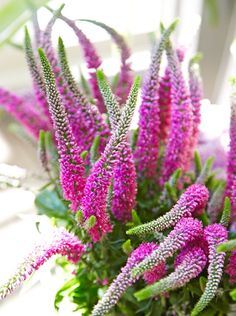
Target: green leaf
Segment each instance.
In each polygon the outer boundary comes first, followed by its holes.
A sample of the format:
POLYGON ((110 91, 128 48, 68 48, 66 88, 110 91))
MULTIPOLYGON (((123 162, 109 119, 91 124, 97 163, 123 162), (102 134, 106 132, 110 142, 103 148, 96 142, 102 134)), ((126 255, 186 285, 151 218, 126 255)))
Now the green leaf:
POLYGON ((136 211, 136 210, 133 209, 132 212, 132 220, 135 226, 141 225, 142 224, 141 220, 138 215, 136 211))
POLYGON ((233 301, 236 301, 236 288, 234 289, 231 291, 230 290, 230 295, 233 301))
POLYGON ((196 151, 195 150, 194 155, 195 171, 196 177, 200 175, 202 168, 202 163, 200 155, 198 151, 196 151))
POLYGON ((231 206, 230 199, 227 197, 225 197, 224 204, 224 206, 221 218, 220 223, 221 224, 226 227, 228 227, 230 219, 231 213, 231 206))
POLYGON ((125 241, 122 245, 122 250, 123 250, 125 254, 129 255, 133 250, 133 248, 131 244, 131 240, 129 239, 125 241))
POLYGON ((229 252, 236 249, 236 239, 233 239, 221 244, 217 247, 217 252, 229 252))
POLYGON ((44 190, 38 194, 35 200, 35 204, 38 210, 38 213, 42 215, 48 215, 46 216, 51 217, 62 218, 63 219, 67 217, 68 210, 66 206, 64 205, 62 201, 58 195, 55 191, 44 190))

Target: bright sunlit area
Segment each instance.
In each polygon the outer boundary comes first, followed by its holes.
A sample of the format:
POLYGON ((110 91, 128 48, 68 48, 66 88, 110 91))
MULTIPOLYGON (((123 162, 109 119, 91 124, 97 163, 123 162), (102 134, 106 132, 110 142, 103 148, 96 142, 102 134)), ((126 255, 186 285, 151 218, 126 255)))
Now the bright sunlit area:
MULTIPOLYGON (((46 121, 45 114, 38 104, 49 92, 44 84, 37 86, 37 79, 33 83, 26 59, 24 45, 24 27, 27 26, 32 42, 32 48, 37 59, 35 69, 41 69, 37 49, 48 47, 48 42, 43 46, 43 36, 39 30, 45 30, 54 12, 64 3, 62 15, 73 21, 78 28, 91 42, 102 61, 98 68, 102 69, 113 89, 117 88, 121 66, 121 52, 107 30, 84 19, 101 22, 116 30, 125 40, 130 49, 128 61, 133 73, 141 76, 143 86, 151 61, 151 57, 164 32, 160 27, 161 21, 166 29, 177 17, 180 22, 171 36, 172 46, 183 52, 184 56, 181 67, 185 83, 189 80, 188 67, 189 61, 196 53, 201 52, 202 58, 199 63, 201 79, 203 83, 203 97, 201 101, 201 122, 199 126, 199 151, 204 162, 209 154, 222 157, 221 163, 217 160, 216 167, 226 166, 226 158, 229 147, 230 108, 233 77, 236 75, 236 0, 145 0, 121 0, 117 1, 103 0, 63 0, 0 0, 0 7, 0 250, 0 286, 14 273, 19 265, 33 248, 40 236, 51 231, 53 226, 61 225, 66 227, 70 233, 76 233, 78 229, 75 223, 85 216, 78 212, 81 208, 81 204, 65 218, 61 215, 57 217, 56 212, 67 212, 70 208, 71 196, 80 189, 80 182, 67 189, 67 200, 64 190, 60 185, 59 177, 63 177, 58 170, 58 157, 55 151, 63 148, 57 146, 58 138, 65 136, 66 150, 62 151, 66 157, 72 146, 67 131, 72 129, 60 121, 57 133, 49 131, 39 137, 39 127, 46 121), (64 198, 54 200, 42 194, 44 190, 56 193, 64 198), (48 160, 53 166, 45 169, 45 151, 49 149, 48 160), (36 43, 35 27, 37 27, 41 43, 36 43), (60 123, 64 132, 64 136, 60 136, 60 123), (30 125, 31 129, 24 128, 24 122, 30 125), (41 94, 41 99, 35 94, 36 90, 41 94), (24 102, 30 106, 23 110, 24 102), (36 117, 34 113, 41 113, 42 117, 36 117), (36 138, 32 136, 37 126, 36 138), (53 173, 53 167, 57 171, 57 177, 53 173), (34 22, 36 12, 38 22, 34 22)), ((101 298, 110 279, 97 269, 97 282, 88 283, 93 299, 88 298, 89 304, 83 308, 79 298, 80 292, 73 292, 78 283, 68 285, 69 292, 60 292, 55 301, 55 295, 64 284, 76 275, 78 269, 60 260, 58 249, 55 266, 55 257, 47 261, 39 270, 28 277, 21 266, 26 282, 18 287, 10 296, 0 302, 0 315, 5 316, 19 315, 30 316, 48 315, 52 316, 91 315, 91 306, 96 303, 96 297, 101 298), (103 286, 96 290, 98 284, 103 286)), ((53 48, 57 53, 58 38, 61 37, 65 46, 71 72, 89 102, 96 106, 98 101, 91 91, 96 84, 91 82, 91 75, 96 71, 95 67, 88 68, 88 64, 95 62, 89 47, 86 53, 74 30, 58 17, 52 28, 51 37, 53 48), (91 54, 89 63, 87 54, 91 54), (87 89, 89 85, 90 95, 87 89)), ((121 302, 112 315, 189 315, 184 312, 155 314, 154 310, 148 314, 144 307, 125 309, 121 302)), ((80 151, 75 151, 86 165, 86 178, 96 162, 89 164, 90 158, 98 159, 101 142, 97 146, 93 141, 93 147, 99 152, 94 154, 89 146, 80 151)), ((135 130, 139 127, 139 109, 143 96, 141 87, 138 94, 138 105, 135 110, 130 129, 135 130)), ((108 124, 115 139, 114 122, 105 113, 99 113, 101 120, 96 124, 108 124)), ((158 75, 163 76, 168 65, 168 57, 164 52, 158 75)), ((87 252, 91 248, 94 240, 89 240, 82 232, 82 236, 86 241, 87 252)), ((77 171, 64 175, 68 182, 73 181, 77 171)), ((65 106, 68 122, 77 110, 73 108, 71 112, 65 106)), ((97 226, 99 219, 92 225, 88 220, 85 224, 87 230, 97 226)), ((76 124, 83 129, 83 124, 82 119, 76 118, 76 124)), ((82 257, 83 262, 93 265, 90 256, 87 260, 82 257)), ((131 291, 128 299, 132 305, 134 298, 131 291)), ((76 158, 70 158, 67 164, 75 164, 76 158)), ((64 79, 54 74, 56 78, 56 84, 64 79)), ((147 128, 147 142, 152 136, 147 128)), ((122 241, 125 237, 121 233, 117 242, 122 241)), ((125 110, 118 113, 119 122, 125 110)), ((13 289, 18 281, 16 276, 12 285, 13 289)), ((48 119, 48 125, 58 124, 48 119)), ((142 208, 144 204, 138 202, 137 207, 142 208)), ((157 162, 162 163, 164 158, 162 156, 157 162)), ((164 146, 168 140, 159 143, 164 146)), ((63 85, 59 92, 63 95, 63 85)), ((227 315, 221 313, 208 315, 227 315)), ((144 217, 143 222, 151 219, 144 217)), ((136 142, 140 141, 136 133, 136 142)), ((219 173, 225 177, 225 171, 219 173)), ((63 253, 68 255, 71 249, 63 253)), ((107 204, 111 203, 108 195, 107 204)), ((119 258, 112 257, 113 262, 119 258)), ((165 151, 161 148, 160 155, 165 151)), ((152 190, 147 189, 149 195, 152 190)))

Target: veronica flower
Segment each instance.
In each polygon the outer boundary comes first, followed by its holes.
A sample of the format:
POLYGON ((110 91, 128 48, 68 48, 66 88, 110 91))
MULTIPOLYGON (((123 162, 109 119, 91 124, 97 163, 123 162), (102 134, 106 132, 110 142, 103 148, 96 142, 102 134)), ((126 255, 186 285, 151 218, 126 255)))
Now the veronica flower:
POLYGON ((89 72, 90 79, 89 79, 92 89, 93 96, 96 100, 96 104, 100 112, 103 113, 105 112, 105 106, 99 89, 98 86, 96 75, 96 71, 100 66, 102 62, 96 51, 95 47, 94 46, 86 36, 77 26, 75 22, 60 14, 59 18, 60 18, 67 23, 69 27, 71 27, 78 39, 81 46, 82 47, 87 66, 90 71, 89 72))
POLYGON ((145 272, 150 270, 163 261, 170 257, 178 250, 186 246, 186 244, 194 241, 194 239, 201 237, 203 233, 202 224, 199 220, 190 217, 188 218, 181 218, 174 228, 164 240, 160 244, 157 250, 153 251, 151 255, 148 256, 132 270, 133 277, 139 276, 145 272))
POLYGON ((139 86, 139 78, 137 78, 134 83, 125 107, 123 111, 119 122, 117 128, 112 135, 101 157, 95 164, 87 180, 84 191, 84 197, 82 201, 82 209, 85 221, 87 220, 92 216, 96 216, 96 223, 88 230, 94 242, 98 241, 103 235, 111 231, 111 226, 109 217, 106 211, 106 204, 108 191, 118 159, 121 147, 126 139, 128 130, 136 104, 139 86))
MULTIPOLYGON (((137 281, 137 278, 132 276, 131 273, 132 268, 145 258, 147 256, 151 254, 158 246, 154 243, 143 243, 136 249, 132 253, 128 259, 126 265, 121 269, 121 273, 118 276, 112 283, 102 298, 94 308, 92 312, 92 316, 100 316, 104 315, 109 312, 112 307, 116 304, 122 295, 131 285, 137 281)), ((162 262, 159 266, 159 277, 163 276, 163 273, 165 273, 165 264, 162 262)))
POLYGON ((229 258, 229 260, 225 270, 225 274, 226 272, 229 276, 229 279, 230 283, 234 284, 235 282, 236 284, 236 251, 233 251, 229 258))
POLYGON ((11 293, 25 281, 34 271, 39 269, 44 263, 54 255, 59 254, 67 257, 67 259, 73 263, 77 263, 85 250, 85 246, 82 244, 78 238, 61 227, 60 229, 55 229, 52 233, 41 238, 40 242, 37 243, 32 251, 19 266, 16 272, 5 284, 0 287, 0 299, 4 298, 11 293))
POLYGON ((62 70, 63 76, 75 100, 75 104, 74 107, 71 106, 68 113, 73 132, 77 140, 78 145, 84 150, 89 150, 93 141, 96 136, 100 136, 100 142, 99 146, 100 152, 104 150, 107 139, 109 137, 110 133, 109 129, 107 125, 104 121, 101 114, 97 109, 97 107, 89 103, 85 96, 81 92, 78 85, 71 72, 69 67, 65 50, 64 44, 61 38, 59 38, 58 45, 58 52, 60 64, 62 70), (78 125, 78 121, 80 122, 78 125))
POLYGON ((58 92, 56 88, 55 80, 49 63, 43 51, 39 48, 39 53, 44 75, 46 86, 50 113, 51 113, 55 131, 56 140, 60 158, 59 160, 60 164, 60 176, 64 199, 71 201, 71 210, 76 212, 83 194, 83 191, 85 183, 84 172, 85 174, 84 163, 80 155, 80 150, 76 143, 75 139, 70 126, 65 109, 62 103, 58 92))
POLYGON ((223 252, 217 253, 216 248, 219 244, 225 242, 227 239, 227 230, 223 225, 219 224, 214 224, 207 226, 204 230, 204 236, 208 244, 209 254, 208 278, 204 292, 195 306, 190 316, 195 316, 199 314, 209 303, 213 299, 216 294, 223 272, 224 261, 225 257, 225 253, 223 252))
POLYGON ((193 151, 198 142, 199 130, 199 125, 201 121, 201 112, 200 114, 201 106, 201 101, 203 97, 202 84, 201 78, 199 72, 199 67, 198 63, 199 59, 199 54, 198 54, 193 58, 192 58, 189 64, 189 81, 190 97, 192 106, 193 120, 193 125, 191 141, 191 145, 192 151, 191 155, 193 155, 193 151))
POLYGON ((152 285, 148 286, 134 294, 138 300, 143 300, 147 298, 155 296, 170 290, 174 290, 183 286, 191 280, 195 278, 201 273, 205 266, 207 262, 207 258, 203 250, 199 247, 195 246, 193 247, 189 246, 182 250, 176 258, 175 263, 175 270, 171 274, 152 285))
POLYGON ((189 157, 190 147, 190 138, 192 135, 192 114, 191 103, 188 91, 186 87, 181 69, 180 64, 175 52, 169 43, 167 50, 167 56, 170 69, 171 91, 171 125, 168 138, 164 156, 162 171, 161 184, 165 183, 176 169, 180 168, 185 171, 188 169, 190 163, 191 157, 189 157))
POLYGON ((170 92, 171 88, 170 77, 170 70, 168 66, 167 66, 164 74, 161 78, 159 84, 159 88, 158 93, 159 97, 160 117, 160 139, 163 143, 164 142, 166 141, 170 125, 171 111, 171 103, 170 92))
POLYGON ((22 97, 16 95, 0 87, 0 105, 4 107, 4 109, 8 112, 19 122, 24 126, 35 139, 38 139, 40 130, 44 130, 47 131, 49 127, 46 119, 40 117, 39 113, 35 107, 35 104, 32 104, 32 100, 28 100, 22 97))
MULTIPOLYGON (((118 160, 114 172, 112 196, 111 208, 112 212, 117 219, 122 221, 126 221, 131 219, 131 212, 135 205, 136 192, 137 188, 136 179, 136 174, 132 151, 127 140, 122 146, 120 150, 118 160)), ((121 110, 119 105, 114 95, 113 95, 110 87, 103 75, 102 72, 99 72, 98 80, 100 89, 104 99, 107 109, 112 129, 114 132, 117 128, 120 120, 121 114, 121 110)))
POLYGON ((139 130, 136 148, 134 155, 137 162, 137 168, 140 173, 148 177, 152 177, 156 175, 157 161, 159 148, 160 126, 160 110, 158 100, 159 78, 159 73, 162 54, 166 44, 172 31, 175 29, 177 23, 175 20, 163 34, 159 44, 155 47, 148 73, 148 75, 143 85, 141 98, 142 98, 141 104, 139 112, 140 113, 139 120, 139 130))
POLYGON ((227 164, 227 179, 226 183, 225 196, 229 197, 231 201, 232 211, 232 221, 236 221, 236 166, 236 131, 235 127, 236 121, 236 88, 234 84, 231 99, 231 109, 230 130, 230 147, 228 155, 227 164))
POLYGON ((148 234, 152 232, 165 230, 167 228, 174 226, 182 217, 186 217, 191 216, 195 213, 199 213, 204 208, 207 203, 209 195, 208 189, 204 186, 200 184, 193 184, 187 188, 185 192, 181 195, 178 201, 171 210, 162 216, 157 219, 142 225, 132 228, 127 232, 128 234, 143 235, 148 234))
POLYGON ((116 91, 115 93, 118 98, 119 102, 122 104, 124 104, 127 98, 132 84, 133 78, 132 71, 130 66, 130 62, 128 62, 128 60, 131 54, 128 46, 124 39, 116 30, 105 24, 104 23, 92 20, 85 19, 81 19, 80 21, 84 21, 92 23, 102 28, 108 32, 120 50, 121 52, 121 69, 119 75, 118 82, 116 86, 116 91))

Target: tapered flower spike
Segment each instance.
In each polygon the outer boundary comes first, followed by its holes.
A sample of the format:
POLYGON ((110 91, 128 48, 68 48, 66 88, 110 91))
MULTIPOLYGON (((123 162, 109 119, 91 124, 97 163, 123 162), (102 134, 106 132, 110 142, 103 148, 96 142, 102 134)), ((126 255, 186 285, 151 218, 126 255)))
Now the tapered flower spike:
POLYGON ((15 273, 5 284, 0 287, 0 300, 3 299, 10 294, 24 282, 33 272, 37 270, 49 259, 54 255, 59 254, 67 257, 67 259, 73 263, 77 263, 83 253, 86 249, 85 245, 83 245, 77 237, 72 234, 68 232, 63 228, 53 230, 50 234, 45 235, 35 246, 33 250, 25 259, 20 265, 15 273))
POLYGON ((82 209, 85 221, 91 216, 95 214, 96 220, 96 224, 88 231, 94 242, 98 241, 105 234, 111 231, 112 227, 106 209, 106 204, 109 187, 111 182, 118 159, 119 153, 127 136, 128 129, 132 118, 137 100, 140 79, 138 76, 134 82, 134 83, 123 111, 117 128, 112 135, 101 157, 95 164, 87 180, 84 192, 84 197, 82 201, 82 209))
POLYGON ((228 263, 225 269, 225 273, 229 275, 229 281, 231 284, 235 284, 236 282, 236 251, 233 251, 229 258, 228 263))
POLYGON ((189 81, 190 97, 192 106, 193 118, 193 127, 191 140, 191 144, 190 148, 192 149, 191 155, 193 156, 193 152, 195 147, 196 147, 198 141, 199 131, 199 125, 201 121, 201 101, 203 97, 202 81, 200 76, 199 67, 199 62, 201 59, 201 54, 197 53, 190 61, 189 66, 189 81))
MULTIPOLYGON (((133 159, 133 155, 128 141, 124 142, 119 154, 118 160, 114 172, 113 188, 111 208, 112 212, 117 219, 125 222, 126 221, 131 219, 131 214, 132 210, 135 206, 135 201, 137 188, 136 179, 136 174, 135 167, 133 159)), ((115 97, 112 92, 110 87, 101 71, 97 72, 99 86, 102 94, 103 95, 112 129, 114 132, 118 125, 121 115, 121 110, 119 105, 115 97)))
POLYGON ((184 81, 180 63, 175 52, 172 48, 170 43, 168 43, 166 50, 168 62, 170 70, 171 92, 171 103, 172 107, 171 112, 171 125, 164 156, 162 171, 161 184, 164 184, 176 169, 180 168, 185 172, 189 167, 192 156, 189 155, 191 146, 190 141, 192 134, 192 115, 191 102, 187 88, 184 81))
POLYGON ((69 66, 63 41, 59 37, 58 44, 58 53, 60 64, 62 70, 63 76, 69 88, 72 93, 75 100, 74 104, 71 105, 68 113, 69 119, 72 126, 72 129, 78 143, 83 150, 89 150, 93 141, 96 136, 99 136, 100 138, 99 146, 100 152, 104 150, 107 139, 110 133, 109 129, 107 125, 104 121, 100 113, 94 105, 90 104, 86 98, 80 90, 78 85, 71 72, 69 66), (80 124, 77 124, 79 120, 80 124))
POLYGON ((160 140, 164 143, 166 141, 170 125, 171 113, 171 101, 170 92, 171 88, 170 77, 170 70, 168 66, 167 66, 164 74, 161 78, 160 80, 158 93, 159 97, 160 117, 160 140))
POLYGON ((131 54, 130 55, 130 50, 125 41, 123 37, 112 28, 104 23, 86 19, 82 19, 79 21, 84 21, 92 23, 99 26, 107 31, 117 45, 121 52, 121 70, 120 70, 118 82, 116 86, 116 93, 115 93, 118 97, 120 104, 124 104, 126 100, 130 90, 132 84, 133 78, 132 70, 131 69, 130 62, 128 62, 128 60, 131 54))
POLYGON ((178 21, 176 19, 163 34, 161 39, 154 50, 151 63, 147 77, 142 88, 142 100, 139 112, 140 113, 139 122, 139 130, 136 148, 134 155, 139 173, 148 177, 154 177, 156 173, 159 148, 160 128, 160 110, 158 102, 159 77, 159 73, 162 55, 170 35, 176 27, 178 21))
POLYGON ((48 121, 40 117, 40 115, 35 108, 35 105, 31 103, 31 101, 23 98, 12 93, 0 87, 0 105, 11 115, 27 129, 32 136, 36 139, 38 139, 40 130, 48 131, 48 121))
POLYGON ((39 49, 39 54, 43 70, 46 87, 50 113, 51 113, 54 126, 57 143, 60 159, 59 158, 60 166, 60 176, 63 193, 65 199, 70 201, 72 211, 76 212, 83 194, 85 182, 84 174, 85 174, 84 162, 80 156, 81 151, 77 145, 70 126, 65 109, 62 103, 56 87, 55 80, 49 63, 42 49, 39 49))
POLYGON ((202 223, 198 220, 190 217, 188 218, 183 218, 178 222, 174 228, 159 246, 157 250, 153 251, 151 255, 148 256, 132 270, 132 274, 135 278, 143 274, 143 273, 152 269, 161 262, 172 256, 176 251, 184 247, 188 243, 193 242, 197 237, 199 238, 203 235, 202 223))
POLYGON ((36 98, 42 109, 41 109, 43 113, 48 120, 49 124, 48 131, 51 127, 51 118, 47 101, 46 93, 46 89, 40 69, 35 58, 33 50, 29 33, 27 27, 25 27, 25 36, 24 45, 27 63, 30 71, 33 82, 34 90, 36 98))
POLYGON ((82 49, 83 49, 84 56, 87 66, 90 71, 89 72, 90 79, 89 80, 91 85, 93 96, 96 100, 96 104, 100 112, 103 113, 105 112, 105 106, 103 100, 103 99, 99 90, 96 75, 96 71, 100 66, 102 62, 96 51, 95 47, 94 46, 86 36, 77 26, 75 22, 66 17, 61 14, 60 14, 59 18, 63 20, 74 32, 77 37, 82 49))
POLYGON ((223 225, 219 224, 213 224, 208 226, 204 230, 204 236, 208 243, 209 255, 208 278, 204 292, 195 306, 192 312, 191 311, 191 316, 195 316, 200 314, 206 307, 215 296, 223 273, 223 269, 225 256, 224 252, 217 253, 216 248, 219 244, 225 242, 227 239, 227 230, 223 225))
POLYGON ((227 178, 226 183, 225 196, 229 197, 231 201, 232 212, 231 217, 232 215, 231 221, 234 222, 236 221, 236 131, 235 127, 236 121, 236 79, 235 79, 233 80, 232 81, 232 85, 231 106, 230 131, 229 130, 230 135, 230 141, 228 157, 227 162, 227 178))
POLYGON ((147 234, 157 231, 162 231, 168 228, 173 226, 183 217, 192 216, 195 212, 199 213, 204 208, 207 203, 209 195, 208 189, 205 186, 197 184, 193 184, 183 193, 178 201, 174 207, 168 212, 156 220, 150 222, 139 226, 134 227, 127 231, 127 234, 131 235, 135 235, 144 236, 147 234))
POLYGON ((135 297, 140 301, 148 298, 156 296, 162 293, 182 287, 192 279, 196 278, 203 270, 207 262, 207 258, 203 250, 199 247, 195 246, 196 247, 188 247, 180 252, 176 259, 177 264, 175 264, 175 271, 171 273, 171 274, 152 285, 148 286, 141 290, 135 293, 135 297))
MULTIPOLYGON (((121 273, 118 276, 112 283, 102 298, 94 308, 92 312, 92 316, 99 316, 106 315, 111 309, 118 301, 123 294, 131 285, 137 281, 137 278, 133 277, 130 272, 132 268, 144 258, 159 247, 154 243, 143 243, 136 249, 132 253, 127 261, 126 265, 121 269, 121 273)), ((163 268, 165 271, 164 264, 165 263, 161 263, 163 268)))
POLYGON ((224 192, 225 189, 223 183, 219 184, 215 191, 214 191, 210 200, 208 204, 207 211, 208 214, 211 220, 211 223, 215 223, 217 220, 219 214, 222 207, 222 204, 224 192))

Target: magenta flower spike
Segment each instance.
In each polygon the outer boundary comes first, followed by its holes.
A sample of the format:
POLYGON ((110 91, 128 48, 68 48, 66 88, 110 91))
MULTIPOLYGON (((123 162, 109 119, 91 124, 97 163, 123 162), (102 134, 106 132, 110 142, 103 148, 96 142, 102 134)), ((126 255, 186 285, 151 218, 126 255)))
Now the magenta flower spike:
POLYGON ((167 56, 170 70, 171 92, 171 124, 163 161, 161 182, 162 186, 169 178, 174 171, 179 168, 185 171, 188 169, 191 158, 189 155, 190 147, 190 139, 192 135, 192 112, 190 96, 184 81, 179 60, 175 52, 170 45, 167 48, 167 56))
POLYGON ((9 113, 19 122, 23 125, 36 140, 38 139, 40 130, 48 131, 49 127, 47 120, 40 118, 39 114, 35 108, 35 105, 29 102, 22 97, 16 95, 0 87, 0 105, 9 113))
POLYGON ((160 140, 164 143, 165 143, 167 138, 170 126, 171 112, 171 101, 170 92, 171 88, 170 77, 170 70, 168 66, 167 66, 164 74, 161 78, 160 80, 158 93, 159 97, 160 117, 160 140))
POLYGON ((104 23, 86 19, 82 19, 79 21, 84 21, 92 23, 99 26, 108 32, 115 43, 120 50, 121 52, 121 69, 119 75, 118 83, 117 84, 115 93, 118 98, 119 102, 122 104, 124 104, 128 96, 133 80, 133 76, 130 63, 128 60, 129 59, 131 54, 128 46, 124 39, 116 30, 105 24, 104 23))
POLYGON ((82 197, 85 184, 85 179, 84 177, 85 173, 84 162, 80 156, 81 150, 77 145, 68 120, 66 112, 57 90, 55 80, 49 63, 42 49, 39 49, 39 54, 43 70, 46 87, 50 113, 51 113, 55 131, 56 140, 60 158, 59 160, 60 164, 60 178, 63 191, 63 197, 71 202, 70 206, 73 212, 76 212, 80 203, 82 197))
POLYGON ((203 97, 203 93, 201 77, 200 77, 198 61, 199 61, 199 55, 197 55, 190 61, 189 68, 189 81, 190 97, 192 106, 193 120, 193 127, 191 141, 191 147, 190 145, 191 153, 190 151, 191 158, 193 157, 193 153, 196 146, 198 142, 199 130, 199 125, 201 121, 201 112, 200 114, 201 106, 201 101, 203 97))
MULTIPOLYGON (((92 316, 101 316, 107 314, 111 309, 118 301, 122 295, 132 284, 136 282, 138 278, 132 276, 131 273, 132 268, 145 258, 147 256, 151 254, 158 246, 154 243, 143 243, 136 249, 132 253, 128 259, 126 265, 121 269, 121 273, 118 276, 112 283, 105 294, 104 294, 102 298, 94 308, 92 312, 92 316)), ((159 269, 160 275, 161 277, 161 270, 165 271, 165 264, 161 262, 159 269)))
POLYGON ((127 234, 132 235, 132 234, 137 235, 144 236, 153 232, 158 231, 162 231, 166 229, 175 225, 181 218, 186 217, 191 217, 192 215, 201 213, 208 201, 209 195, 208 189, 204 186, 200 184, 193 184, 187 188, 185 192, 181 195, 178 201, 171 210, 162 216, 155 220, 149 222, 145 224, 137 226, 128 230, 127 234))
POLYGON ((226 241, 228 236, 227 229, 223 225, 219 224, 213 224, 208 226, 204 230, 204 237, 208 244, 209 255, 208 278, 204 292, 195 306, 192 312, 191 311, 191 316, 195 316, 201 313, 209 303, 213 299, 216 294, 223 272, 224 261, 225 257, 225 253, 221 252, 217 253, 216 248, 218 245, 226 241))
POLYGON ((236 131, 235 127, 236 121, 236 86, 234 82, 233 84, 233 89, 231 99, 231 108, 230 129, 229 133, 230 135, 230 142, 227 163, 227 176, 226 183, 225 196, 227 196, 230 198, 232 211, 231 216, 231 221, 234 222, 236 221, 236 131))
POLYGON ((179 288, 187 284, 190 280, 195 278, 201 273, 205 266, 207 262, 207 258, 203 250, 199 247, 195 246, 193 247, 189 246, 182 250, 176 258, 175 263, 175 270, 171 274, 152 285, 148 286, 141 290, 135 293, 135 297, 140 301, 146 299, 150 297, 154 297, 162 293, 179 288))
POLYGON ((236 282, 236 251, 233 251, 229 258, 229 260, 225 270, 225 273, 229 275, 229 281, 231 284, 235 284, 236 282))
MULTIPOLYGON (((125 222, 131 219, 131 212, 135 205, 136 201, 136 193, 137 189, 136 174, 132 151, 129 144, 127 140, 121 147, 116 167, 115 166, 113 181, 113 186, 111 208, 112 212, 116 219, 125 222)), ((111 90, 111 88, 107 82, 102 72, 98 70, 98 83, 106 105, 109 118, 113 132, 117 129, 120 119, 121 115, 121 111, 120 106, 117 101, 111 90)))
POLYGON ((74 235, 68 232, 63 228, 58 229, 54 229, 50 234, 43 236, 39 242, 35 246, 33 250, 25 259, 20 265, 15 273, 5 284, 0 287, 0 300, 3 299, 10 294, 24 282, 31 275, 37 270, 54 255, 59 254, 67 257, 67 259, 73 263, 77 263, 82 255, 86 250, 86 246, 82 244, 78 238, 74 235))
POLYGON ((95 98, 97 107, 101 113, 105 113, 105 107, 102 96, 98 87, 98 84, 96 75, 96 71, 100 66, 102 62, 96 51, 95 47, 94 46, 86 36, 77 26, 75 22, 62 15, 58 16, 69 25, 68 26, 72 28, 76 35, 83 51, 85 60, 87 64, 88 69, 90 70, 89 74, 90 78, 89 80, 92 88, 93 97, 95 98))
POLYGON ((132 275, 136 277, 142 275, 143 273, 152 269, 161 262, 172 256, 176 251, 185 247, 189 243, 193 242, 196 238, 200 238, 203 234, 202 223, 198 220, 190 217, 188 218, 183 218, 178 222, 174 228, 164 240, 160 244, 157 250, 153 251, 151 255, 148 256, 141 262, 132 270, 132 275))
POLYGON ((154 177, 156 174, 158 153, 159 149, 160 129, 160 110, 158 97, 159 81, 159 73, 162 55, 170 35, 177 25, 177 20, 170 25, 170 26, 163 34, 160 41, 154 50, 150 67, 149 68, 148 74, 142 88, 142 93, 141 97, 142 99, 139 114, 140 112, 139 121, 139 130, 136 148, 134 155, 137 165, 138 173, 147 177, 154 177))
POLYGON ((139 85, 139 78, 136 78, 125 106, 122 112, 122 114, 116 130, 113 133, 100 159, 95 163, 91 173, 87 180, 84 192, 84 197, 82 201, 82 209, 85 220, 88 220, 93 214, 96 218, 96 223, 89 229, 89 233, 94 242, 99 241, 101 237, 112 229, 109 217, 106 211, 108 190, 110 185, 119 156, 120 151, 127 137, 128 130, 134 111, 137 100, 139 85))
POLYGON ((105 122, 101 114, 98 110, 97 107, 89 103, 87 99, 82 93, 79 88, 79 87, 70 70, 63 41, 59 37, 58 46, 58 52, 60 64, 62 70, 63 76, 73 96, 76 103, 74 107, 70 107, 68 115, 70 119, 70 122, 73 128, 73 132, 76 137, 78 145, 84 150, 89 151, 92 143, 96 136, 100 136, 99 150, 101 153, 104 149, 108 139, 110 135, 110 131, 108 126, 105 122), (79 120, 80 124, 77 124, 79 120))

